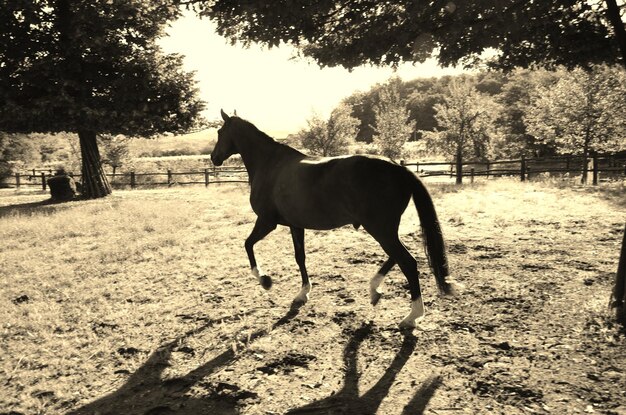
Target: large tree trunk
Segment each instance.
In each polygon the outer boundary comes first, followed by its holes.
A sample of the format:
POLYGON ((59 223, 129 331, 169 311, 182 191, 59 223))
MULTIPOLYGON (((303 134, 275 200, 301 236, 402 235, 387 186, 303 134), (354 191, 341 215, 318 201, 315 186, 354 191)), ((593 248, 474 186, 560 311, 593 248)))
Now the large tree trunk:
POLYGON ((612 307, 615 308, 617 320, 626 328, 626 311, 625 307, 626 301, 626 227, 625 225, 619 262, 616 277, 615 284, 612 295, 612 307))
POLYGON ((104 197, 111 194, 111 187, 105 175, 102 165, 95 132, 82 130, 78 132, 80 142, 82 162, 82 196, 90 199, 104 197))
POLYGON ((607 17, 610 22, 615 34, 615 37, 619 46, 622 57, 622 64, 626 69, 626 30, 623 22, 621 18, 620 9, 617 4, 616 0, 605 0, 607 7, 607 17))

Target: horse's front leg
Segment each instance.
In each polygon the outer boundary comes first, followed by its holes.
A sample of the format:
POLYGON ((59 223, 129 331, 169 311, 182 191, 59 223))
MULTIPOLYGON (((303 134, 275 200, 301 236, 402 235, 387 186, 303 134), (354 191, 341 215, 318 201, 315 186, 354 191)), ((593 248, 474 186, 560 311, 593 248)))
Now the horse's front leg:
POLYGON ((302 305, 307 302, 309 298, 309 294, 311 290, 311 286, 305 264, 304 234, 304 229, 294 227, 290 227, 292 237, 293 241, 296 261, 299 267, 302 279, 302 288, 292 303, 297 306, 302 305))
POLYGON ((265 221, 258 217, 250 236, 245 240, 245 247, 250 263, 252 273, 258 280, 265 290, 269 290, 272 285, 272 279, 261 271, 257 264, 253 248, 256 243, 261 240, 276 228, 276 224, 271 222, 265 221))

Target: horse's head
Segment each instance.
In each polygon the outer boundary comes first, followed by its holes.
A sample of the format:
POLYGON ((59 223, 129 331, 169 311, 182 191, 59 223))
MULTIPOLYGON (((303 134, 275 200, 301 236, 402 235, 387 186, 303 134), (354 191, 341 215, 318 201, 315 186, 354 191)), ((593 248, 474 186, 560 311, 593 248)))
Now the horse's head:
POLYGON ((234 142, 235 133, 233 123, 236 123, 237 116, 231 117, 229 116, 221 109, 221 115, 224 121, 224 123, 218 131, 218 140, 211 154, 211 160, 215 166, 221 166, 225 160, 229 158, 230 156, 239 152, 234 142))

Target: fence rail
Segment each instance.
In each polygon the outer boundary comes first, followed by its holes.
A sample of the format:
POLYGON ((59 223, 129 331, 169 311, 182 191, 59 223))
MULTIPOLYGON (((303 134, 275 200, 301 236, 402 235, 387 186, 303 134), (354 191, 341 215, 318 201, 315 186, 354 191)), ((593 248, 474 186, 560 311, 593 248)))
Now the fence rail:
MULTIPOLYGON (((402 164, 422 177, 445 177, 456 178, 459 184, 465 176, 473 182, 476 177, 518 176, 523 181, 530 179, 532 175, 544 173, 556 173, 561 174, 574 173, 582 175, 584 171, 592 174, 592 184, 597 184, 602 177, 619 179, 626 178, 626 153, 594 155, 586 161, 582 156, 559 156, 547 158, 525 158, 506 160, 465 162, 460 165, 461 170, 457 171, 458 166, 455 161, 435 162, 401 161, 402 164)), ((112 186, 116 188, 130 187, 131 189, 142 187, 185 185, 203 185, 207 188, 210 184, 231 183, 248 183, 247 171, 242 166, 209 167, 201 171, 187 171, 175 172, 171 170, 159 172, 142 172, 106 173, 112 186)), ((28 187, 38 187, 47 190, 47 179, 55 174, 52 169, 33 169, 25 173, 17 172, 12 179, 4 182, 2 186, 15 188, 28 187)), ((77 182, 81 180, 81 175, 73 175, 77 182)))
POLYGON ((588 157, 570 155, 535 158, 527 158, 523 157, 519 159, 488 161, 484 160, 478 161, 463 162, 458 165, 456 161, 436 162, 422 162, 412 161, 400 163, 423 177, 447 176, 456 178, 457 183, 462 183, 463 177, 469 177, 472 182, 476 176, 518 176, 523 182, 533 176, 542 173, 571 173, 583 175, 584 172, 591 173, 594 186, 600 181, 601 175, 607 178, 615 178, 626 177, 626 153, 598 154, 592 154, 588 157))

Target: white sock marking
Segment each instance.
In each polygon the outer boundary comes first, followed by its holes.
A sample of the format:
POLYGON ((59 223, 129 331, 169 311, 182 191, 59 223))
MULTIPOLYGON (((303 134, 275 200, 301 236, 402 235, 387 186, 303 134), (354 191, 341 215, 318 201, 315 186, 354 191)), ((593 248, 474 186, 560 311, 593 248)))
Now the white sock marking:
POLYGON ((255 278, 260 282, 261 280, 261 275, 263 275, 262 271, 261 270, 258 266, 256 266, 252 268, 252 273, 255 278))
POLYGON ((385 277, 385 275, 378 273, 375 276, 370 279, 370 294, 372 297, 377 293, 381 293, 379 289, 378 289, 382 282, 385 277))
POLYGON ((420 321, 425 314, 425 310, 422 298, 420 297, 411 303, 411 312, 404 318, 400 324, 401 327, 407 327, 411 328, 416 327, 418 318, 420 321))
POLYGON ((307 285, 303 285, 300 291, 293 301, 298 302, 306 303, 307 302, 309 298, 309 294, 311 291, 311 284, 305 284, 307 285))

